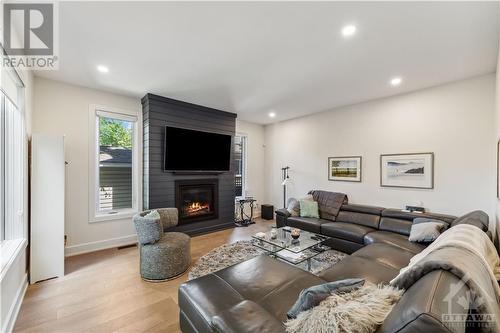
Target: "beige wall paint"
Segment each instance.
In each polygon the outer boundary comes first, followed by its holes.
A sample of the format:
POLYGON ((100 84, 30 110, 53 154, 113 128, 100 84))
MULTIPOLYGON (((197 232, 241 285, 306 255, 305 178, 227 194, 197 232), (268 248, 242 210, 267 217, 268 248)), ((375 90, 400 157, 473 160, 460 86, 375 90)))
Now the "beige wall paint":
POLYGON ((432 211, 459 215, 479 208, 494 216, 494 210, 491 199, 495 192, 494 143, 491 136, 494 131, 494 102, 495 76, 491 74, 398 96, 341 108, 268 126, 265 131, 266 151, 266 191, 269 200, 279 205, 282 201, 280 170, 282 166, 289 165, 292 183, 289 187, 290 196, 301 197, 310 189, 321 189, 348 193, 350 202, 400 208, 407 204, 422 202, 425 207, 432 211), (413 152, 435 152, 435 188, 431 190, 381 188, 379 176, 379 155, 387 153, 408 153, 413 152), (360 154, 363 158, 363 178, 361 183, 333 182, 327 180, 327 156, 347 156, 360 154))
POLYGON ((142 113, 142 107, 139 99, 127 97, 36 77, 34 100, 36 107, 33 117, 33 133, 45 133, 65 135, 65 153, 68 164, 66 170, 66 213, 65 232, 68 236, 67 253, 71 254, 111 245, 123 239, 129 239, 136 234, 131 219, 116 220, 94 223, 89 223, 89 201, 88 197, 89 181, 89 106, 93 104, 135 111, 138 115, 142 113))
POLYGON ((265 203, 264 172, 264 127, 263 125, 237 120, 236 125, 236 132, 239 134, 243 134, 247 136, 247 189, 248 195, 253 197, 257 200, 257 204, 254 210, 254 214, 260 215, 260 205, 265 203))

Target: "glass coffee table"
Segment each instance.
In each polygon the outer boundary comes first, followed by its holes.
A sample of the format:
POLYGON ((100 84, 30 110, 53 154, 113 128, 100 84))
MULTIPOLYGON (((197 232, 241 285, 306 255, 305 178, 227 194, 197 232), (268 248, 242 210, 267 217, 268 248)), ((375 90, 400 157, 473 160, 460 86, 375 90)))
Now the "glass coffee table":
POLYGON ((300 230, 300 236, 296 241, 291 237, 291 227, 283 227, 281 228, 276 228, 276 237, 273 239, 271 231, 265 232, 263 237, 258 237, 257 234, 252 236, 253 240, 253 245, 266 251, 270 256, 284 261, 293 265, 298 265, 305 262, 307 263, 307 270, 311 271, 311 259, 329 248, 321 244, 332 237, 321 235, 303 230, 300 230))

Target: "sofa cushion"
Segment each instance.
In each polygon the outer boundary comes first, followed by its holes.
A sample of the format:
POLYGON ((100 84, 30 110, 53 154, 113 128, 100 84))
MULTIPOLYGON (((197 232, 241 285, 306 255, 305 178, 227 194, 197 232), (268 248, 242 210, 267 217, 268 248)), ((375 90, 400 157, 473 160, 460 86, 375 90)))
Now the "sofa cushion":
POLYGON ((320 227, 322 224, 332 222, 330 221, 319 218, 297 217, 289 217, 287 220, 287 225, 291 227, 297 228, 308 231, 316 233, 320 233, 320 227))
POLYGON ((212 318, 212 324, 217 332, 233 333, 248 332, 271 333, 276 333, 281 332, 285 333, 285 329, 283 323, 279 321, 257 303, 246 300, 239 303, 231 308, 220 313, 212 318))
POLYGON ((389 231, 395 233, 407 236, 410 234, 412 224, 413 224, 411 220, 393 218, 389 217, 382 217, 380 221, 379 228, 379 230, 385 231, 389 231))
POLYGON ((326 240, 325 240, 323 244, 330 247, 335 250, 349 254, 351 254, 360 249, 364 247, 366 245, 355 242, 337 238, 333 237, 326 240))
POLYGON ((287 318, 286 314, 295 302, 301 290, 305 289, 311 286, 325 283, 325 281, 312 274, 287 263, 282 262, 266 255, 262 255, 214 273, 213 274, 217 276, 245 299, 254 301, 264 308, 275 317, 283 321, 287 318))
POLYGON ((286 313, 295 302, 301 290, 316 285, 325 283, 326 281, 310 273, 289 264, 281 262, 266 255, 262 255, 202 277, 183 283, 179 289, 179 305, 184 314, 200 332, 212 332, 213 328, 210 325, 213 317, 236 306, 241 302, 245 300, 253 301, 266 310, 269 314, 281 321, 287 320, 286 313))
POLYGON ((184 314, 188 318, 192 326, 196 327, 201 332, 212 332, 211 324, 211 320, 213 316, 225 310, 230 308, 244 300, 243 297, 224 281, 215 275, 211 274, 195 279, 181 285, 178 291, 178 303, 184 314))
POLYGON ((351 223, 339 222, 331 222, 327 223, 323 223, 321 226, 321 234, 332 237, 338 238, 355 242, 360 244, 364 244, 364 236, 371 232, 376 231, 376 229, 356 224, 351 223))
POLYGON ((426 246, 418 243, 410 242, 407 236, 398 234, 392 232, 386 231, 374 231, 364 236, 364 244, 383 243, 388 244, 408 251, 415 254, 420 253, 426 246))
POLYGON ((361 257, 373 260, 397 270, 407 266, 415 253, 405 250, 395 246, 383 243, 374 243, 364 247, 352 254, 352 256, 361 257))
POLYGON ((378 229, 380 220, 380 216, 371 214, 362 213, 347 211, 340 211, 337 217, 336 222, 343 222, 352 223, 378 229))
POLYGON ((334 281, 352 278, 361 278, 366 280, 367 282, 375 284, 383 283, 388 284, 400 271, 388 266, 380 263, 375 260, 358 256, 351 255, 337 263, 331 268, 326 270, 320 274, 320 278, 329 281, 334 281))

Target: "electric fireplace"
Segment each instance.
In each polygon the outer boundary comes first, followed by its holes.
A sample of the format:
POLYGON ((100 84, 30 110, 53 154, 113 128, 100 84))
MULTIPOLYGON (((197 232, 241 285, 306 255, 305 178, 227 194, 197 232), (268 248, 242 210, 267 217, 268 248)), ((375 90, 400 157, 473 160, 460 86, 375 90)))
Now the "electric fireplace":
POLYGON ((216 219, 218 216, 218 179, 198 179, 196 180, 175 180, 175 200, 176 206, 179 212, 179 224, 184 224, 197 221, 216 219))

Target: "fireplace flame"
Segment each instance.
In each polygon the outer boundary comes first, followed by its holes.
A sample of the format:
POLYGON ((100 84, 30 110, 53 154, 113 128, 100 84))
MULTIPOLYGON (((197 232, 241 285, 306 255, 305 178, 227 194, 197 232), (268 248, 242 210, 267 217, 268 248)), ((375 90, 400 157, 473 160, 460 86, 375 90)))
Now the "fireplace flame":
POLYGON ((203 211, 209 211, 210 207, 209 204, 205 203, 195 202, 191 202, 193 203, 188 204, 186 208, 186 212, 189 216, 190 215, 202 212, 203 211))

